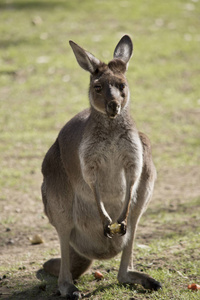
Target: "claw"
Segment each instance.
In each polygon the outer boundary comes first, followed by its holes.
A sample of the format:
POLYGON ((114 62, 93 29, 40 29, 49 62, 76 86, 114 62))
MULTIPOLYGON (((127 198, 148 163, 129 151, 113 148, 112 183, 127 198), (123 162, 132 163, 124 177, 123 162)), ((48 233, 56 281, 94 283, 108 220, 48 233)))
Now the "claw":
POLYGON ((111 235, 110 225, 106 225, 104 228, 104 234, 107 238, 112 239, 112 233, 111 235))
POLYGON ((120 224, 119 222, 120 228, 120 235, 122 236, 126 234, 126 226, 125 222, 121 222, 120 224))

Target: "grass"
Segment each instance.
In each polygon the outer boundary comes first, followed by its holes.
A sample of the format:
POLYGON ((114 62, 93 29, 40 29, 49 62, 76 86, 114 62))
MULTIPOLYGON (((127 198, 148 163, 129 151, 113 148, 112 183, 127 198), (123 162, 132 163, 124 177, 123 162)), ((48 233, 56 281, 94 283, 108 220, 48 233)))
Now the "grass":
POLYGON ((56 279, 40 273, 37 278, 35 274, 46 259, 59 253, 58 243, 53 230, 43 215, 40 194, 41 173, 40 168, 43 157, 49 147, 54 141, 65 122, 78 112, 88 106, 87 92, 89 80, 89 75, 80 69, 68 44, 68 40, 73 40, 106 62, 111 58, 115 46, 123 34, 131 34, 134 44, 134 52, 127 74, 131 92, 131 112, 139 129, 147 133, 153 145, 153 156, 158 172, 158 181, 155 191, 155 199, 142 219, 139 227, 134 260, 137 268, 149 273, 163 283, 163 290, 156 293, 148 293, 138 286, 131 287, 118 285, 116 279, 120 256, 110 261, 96 262, 92 270, 99 269, 104 273, 104 280, 96 282, 91 272, 78 279, 77 286, 92 299, 198 299, 200 294, 187 290, 187 284, 199 280, 200 268, 198 256, 199 248, 199 216, 200 196, 198 188, 199 181, 200 143, 199 125, 200 115, 199 56, 200 34, 200 2, 196 0, 170 0, 166 2, 153 0, 135 1, 76 0, 72 1, 36 0, 9 0, 0 2, 1 19, 0 24, 0 162, 1 166, 0 179, 0 208, 2 213, 0 220, 0 250, 3 260, 0 270, 0 276, 7 275, 0 282, 0 299, 55 299, 56 279), (47 235, 47 244, 34 247, 30 246, 27 238, 34 231, 47 235), (9 239, 15 240, 13 246, 8 243, 9 239))

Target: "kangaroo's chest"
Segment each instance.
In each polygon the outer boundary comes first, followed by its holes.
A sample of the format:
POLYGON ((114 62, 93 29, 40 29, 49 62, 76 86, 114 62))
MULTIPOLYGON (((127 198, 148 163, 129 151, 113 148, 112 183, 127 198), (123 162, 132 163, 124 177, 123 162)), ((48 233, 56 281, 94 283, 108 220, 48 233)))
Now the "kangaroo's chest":
POLYGON ((117 130, 110 133, 108 132, 95 132, 83 138, 79 148, 79 156, 82 173, 86 181, 90 181, 97 180, 95 174, 98 174, 100 176, 106 176, 110 180, 114 179, 119 173, 122 175, 125 165, 131 163, 137 164, 137 160, 139 155, 141 155, 141 149, 140 142, 138 136, 135 132, 128 132, 124 130, 118 132, 117 130))
POLYGON ((125 199, 126 189, 127 185, 126 180, 125 164, 129 161, 134 161, 136 154, 137 148, 134 144, 134 137, 130 135, 126 135, 123 133, 117 133, 113 132, 112 134, 95 132, 95 135, 90 135, 83 139, 79 149, 79 155, 81 170, 82 182, 83 183, 76 188, 81 188, 83 192, 79 191, 78 194, 86 200, 84 201, 93 200, 94 196, 90 187, 93 185, 98 184, 101 199, 103 202, 107 211, 115 215, 119 214, 122 208, 123 203, 125 199), (114 209, 117 213, 113 212, 114 209))
POLYGON ((99 186, 102 190, 103 193, 110 193, 108 192, 119 193, 121 187, 125 184, 124 179, 124 169, 123 160, 126 155, 126 151, 123 143, 118 136, 108 136, 106 135, 98 139, 94 144, 94 140, 90 137, 84 140, 81 145, 79 152, 80 162, 82 173, 84 180, 89 184, 98 181, 99 186))
POLYGON ((89 164, 92 162, 102 170, 106 170, 108 169, 116 171, 116 169, 122 169, 124 160, 131 152, 134 157, 134 152, 136 152, 137 147, 135 147, 134 134, 127 134, 123 132, 119 133, 115 131, 111 133, 103 132, 94 132, 82 139, 79 150, 79 155, 82 168, 85 164, 89 164))

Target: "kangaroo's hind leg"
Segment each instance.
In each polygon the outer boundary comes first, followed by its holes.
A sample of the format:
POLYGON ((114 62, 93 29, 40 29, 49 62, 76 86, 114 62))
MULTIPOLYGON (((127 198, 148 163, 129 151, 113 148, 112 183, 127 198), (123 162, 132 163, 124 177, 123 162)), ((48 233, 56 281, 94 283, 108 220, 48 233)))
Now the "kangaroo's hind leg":
POLYGON ((137 192, 137 198, 133 201, 135 202, 133 206, 129 215, 128 226, 130 226, 131 236, 126 246, 123 251, 119 270, 118 277, 119 282, 123 283, 134 284, 141 284, 144 288, 153 290, 157 290, 161 288, 161 284, 157 281, 146 274, 133 270, 133 262, 132 258, 133 252, 133 244, 138 223, 152 196, 153 192, 154 184, 156 177, 156 171, 151 158, 151 153, 150 144, 147 138, 142 134, 139 135, 143 144, 143 169, 141 178, 139 186, 137 192))
POLYGON ((132 219, 127 221, 129 222, 128 226, 130 226, 130 222, 131 224, 131 230, 132 230, 130 239, 124 249, 122 254, 120 266, 118 274, 118 279, 120 283, 129 284, 139 284, 143 286, 144 288, 153 290, 157 290, 161 288, 161 284, 153 278, 152 278, 148 275, 144 273, 140 272, 134 270, 133 261, 133 244, 135 236, 138 223, 141 216, 143 212, 143 210, 136 204, 137 205, 133 207, 134 213, 132 210, 129 215, 132 219))
MULTIPOLYGON (((92 262, 92 260, 90 260, 84 257, 79 254, 70 246, 70 271, 72 275, 73 280, 79 278, 83 273, 87 271, 87 269, 91 266, 92 262)), ((61 258, 53 258, 44 263, 43 267, 46 272, 57 277, 59 276, 61 262, 61 258)))
POLYGON ((77 288, 73 283, 73 276, 70 269, 70 247, 70 240, 71 232, 74 226, 73 221, 73 201, 74 197, 73 190, 64 170, 60 165, 60 161, 57 161, 57 167, 52 172, 51 164, 48 170, 48 174, 47 175, 44 169, 44 180, 42 186, 42 196, 45 208, 45 212, 47 215, 51 224, 56 228, 59 237, 60 243, 61 257, 58 282, 59 290, 62 296, 66 296, 71 299, 79 299, 80 294, 77 288))

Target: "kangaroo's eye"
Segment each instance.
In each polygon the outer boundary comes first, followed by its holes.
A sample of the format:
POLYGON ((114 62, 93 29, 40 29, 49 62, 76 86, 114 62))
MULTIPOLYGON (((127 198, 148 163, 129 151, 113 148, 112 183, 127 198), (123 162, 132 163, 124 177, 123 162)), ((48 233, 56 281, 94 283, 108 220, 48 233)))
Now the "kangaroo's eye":
POLYGON ((94 88, 97 93, 100 93, 102 89, 102 86, 100 85, 95 85, 94 88))
POLYGON ((122 91, 124 90, 125 86, 125 84, 124 83, 120 83, 119 86, 119 90, 122 91))

